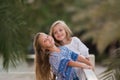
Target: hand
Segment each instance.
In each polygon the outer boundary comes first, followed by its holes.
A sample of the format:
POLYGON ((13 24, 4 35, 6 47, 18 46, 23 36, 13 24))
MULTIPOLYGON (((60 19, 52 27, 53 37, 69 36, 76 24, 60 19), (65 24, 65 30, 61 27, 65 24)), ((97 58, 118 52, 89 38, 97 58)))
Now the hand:
POLYGON ((93 67, 85 64, 83 64, 83 68, 88 69, 93 69, 93 67))

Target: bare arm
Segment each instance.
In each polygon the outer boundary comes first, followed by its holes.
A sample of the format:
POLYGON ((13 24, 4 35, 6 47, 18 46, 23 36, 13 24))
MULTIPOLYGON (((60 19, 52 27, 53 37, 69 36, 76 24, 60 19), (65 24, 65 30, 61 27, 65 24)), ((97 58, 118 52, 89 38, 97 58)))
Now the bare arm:
POLYGON ((84 57, 80 55, 79 55, 77 60, 80 62, 82 62, 90 66, 92 66, 91 62, 87 59, 84 57))
POLYGON ((73 60, 69 61, 68 66, 76 67, 80 68, 91 69, 92 69, 92 67, 83 63, 82 63, 75 61, 71 61, 73 60))

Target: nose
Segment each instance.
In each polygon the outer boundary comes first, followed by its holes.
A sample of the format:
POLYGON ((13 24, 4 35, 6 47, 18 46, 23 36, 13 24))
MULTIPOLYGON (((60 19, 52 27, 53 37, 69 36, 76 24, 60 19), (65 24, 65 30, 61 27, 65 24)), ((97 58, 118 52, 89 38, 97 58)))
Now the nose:
POLYGON ((51 38, 51 36, 48 35, 47 38, 49 41, 51 38))
POLYGON ((58 35, 62 33, 60 32, 59 30, 57 33, 58 35))
POLYGON ((49 34, 47 38, 50 38, 49 34))

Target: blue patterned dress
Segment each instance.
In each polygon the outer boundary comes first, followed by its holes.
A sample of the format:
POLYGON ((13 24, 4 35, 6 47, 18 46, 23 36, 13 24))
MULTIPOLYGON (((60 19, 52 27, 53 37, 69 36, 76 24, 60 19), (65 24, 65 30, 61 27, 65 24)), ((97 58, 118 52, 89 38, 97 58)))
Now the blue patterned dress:
POLYGON ((70 66, 67 65, 70 60, 76 61, 78 56, 78 54, 76 54, 70 50, 66 47, 62 46, 63 47, 58 47, 60 48, 60 52, 54 52, 49 54, 51 54, 50 57, 49 61, 52 67, 52 69, 53 73, 57 76, 57 80, 79 80, 77 76, 74 68, 70 66))

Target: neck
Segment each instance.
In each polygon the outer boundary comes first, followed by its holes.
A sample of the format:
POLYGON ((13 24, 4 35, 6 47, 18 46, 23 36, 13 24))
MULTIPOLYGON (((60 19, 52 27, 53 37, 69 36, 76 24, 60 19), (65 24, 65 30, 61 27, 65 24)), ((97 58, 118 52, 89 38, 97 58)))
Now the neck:
POLYGON ((48 50, 52 51, 50 52, 59 52, 60 50, 58 47, 54 46, 48 50))
POLYGON ((70 43, 71 42, 71 38, 69 39, 65 38, 67 39, 65 39, 62 41, 61 42, 62 45, 65 45, 70 43))

